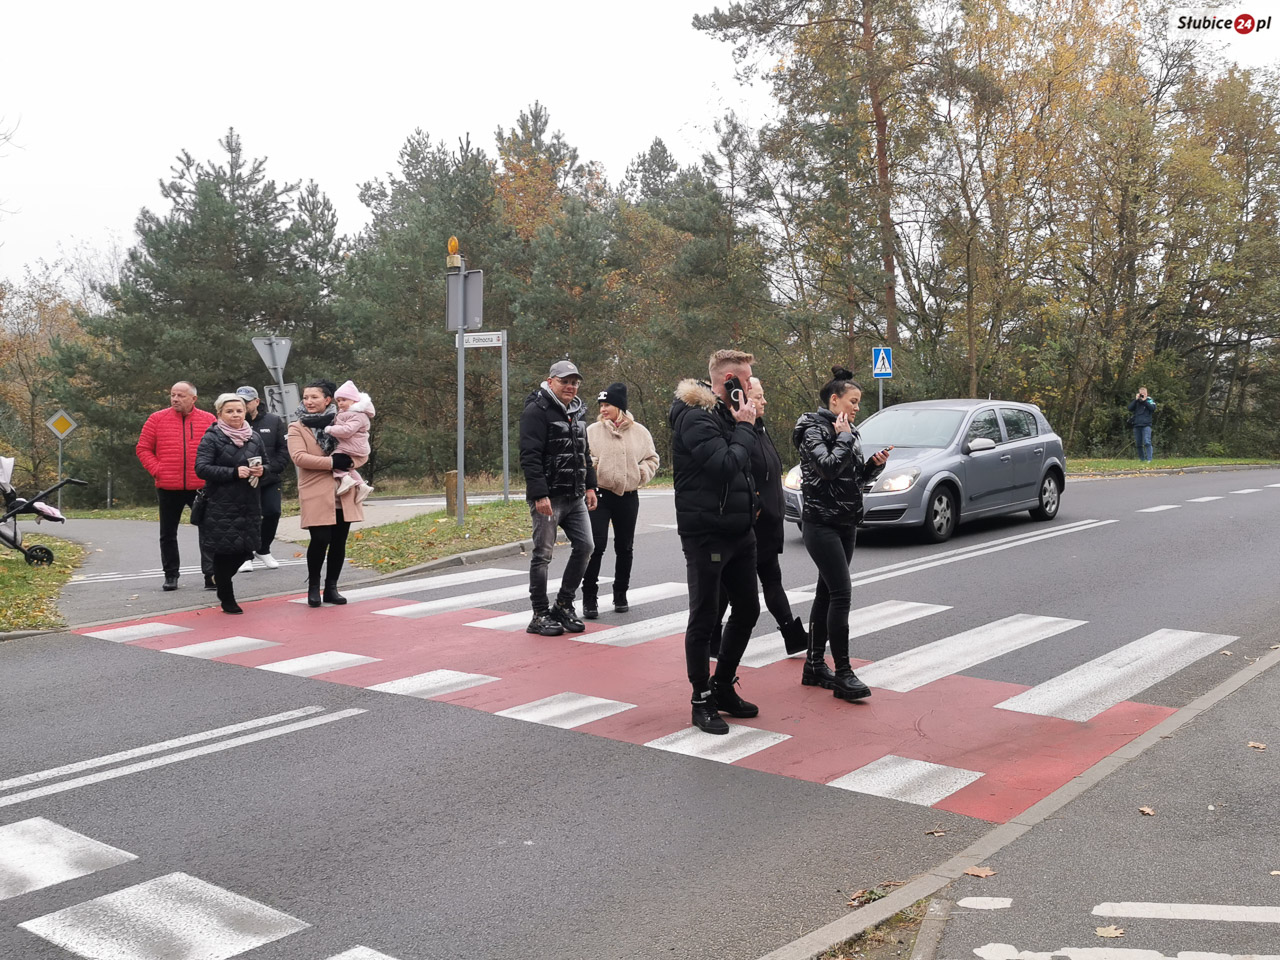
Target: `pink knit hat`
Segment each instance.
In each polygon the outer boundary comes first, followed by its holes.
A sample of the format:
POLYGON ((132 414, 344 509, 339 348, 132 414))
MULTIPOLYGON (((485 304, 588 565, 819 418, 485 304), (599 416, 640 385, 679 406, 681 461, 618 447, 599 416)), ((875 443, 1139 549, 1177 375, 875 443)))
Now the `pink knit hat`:
POLYGON ((335 399, 349 399, 355 401, 360 400, 360 393, 352 380, 347 380, 338 388, 334 395, 335 399))

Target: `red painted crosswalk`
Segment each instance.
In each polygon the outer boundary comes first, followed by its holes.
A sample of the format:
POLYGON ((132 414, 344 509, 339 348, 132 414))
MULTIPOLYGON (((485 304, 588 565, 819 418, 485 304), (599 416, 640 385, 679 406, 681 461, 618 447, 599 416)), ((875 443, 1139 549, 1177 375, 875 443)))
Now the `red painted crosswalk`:
POLYGON ((732 724, 770 734, 734 739, 739 746, 717 757, 717 737, 677 735, 689 728, 688 686, 684 678, 683 633, 678 630, 632 645, 585 642, 618 626, 592 622, 584 635, 549 638, 477 626, 502 612, 471 606, 409 619, 379 613, 413 602, 390 595, 320 611, 283 599, 246 603, 243 617, 231 618, 212 608, 79 631, 145 648, 197 656, 243 667, 271 669, 364 688, 376 687, 492 713, 534 720, 624 742, 709 757, 761 772, 899 798, 990 821, 1006 822, 1173 713, 1170 708, 1122 700, 1081 721, 998 707, 1030 689, 951 672, 898 692, 877 687, 871 699, 855 705, 836 700, 828 691, 799 685, 800 661, 785 659, 740 669, 744 696, 762 706, 759 718, 732 724))

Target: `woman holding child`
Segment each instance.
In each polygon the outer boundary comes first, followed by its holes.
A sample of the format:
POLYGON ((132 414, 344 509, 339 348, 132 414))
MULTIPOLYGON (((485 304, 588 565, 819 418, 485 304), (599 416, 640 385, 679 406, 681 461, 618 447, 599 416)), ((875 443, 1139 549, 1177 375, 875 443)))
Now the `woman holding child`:
POLYGON ((300 418, 289 425, 288 447, 291 458, 297 469, 301 524, 311 534, 307 554, 308 578, 308 606, 319 607, 323 603, 341 605, 348 601, 338 593, 337 584, 345 557, 346 543, 351 524, 364 520, 357 485, 350 485, 339 495, 334 471, 350 471, 364 462, 335 449, 337 441, 325 428, 334 424, 338 411, 333 398, 338 389, 331 380, 314 380, 303 389, 300 418), (325 575, 323 594, 320 587, 322 568, 325 575))

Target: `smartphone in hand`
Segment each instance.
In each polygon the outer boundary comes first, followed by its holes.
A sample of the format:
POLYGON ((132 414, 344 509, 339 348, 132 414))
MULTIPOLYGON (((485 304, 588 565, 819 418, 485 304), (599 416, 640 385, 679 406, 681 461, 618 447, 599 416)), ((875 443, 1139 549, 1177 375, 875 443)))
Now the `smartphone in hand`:
POLYGON ((739 377, 733 376, 726 381, 726 392, 731 409, 738 410, 745 399, 745 393, 739 377))

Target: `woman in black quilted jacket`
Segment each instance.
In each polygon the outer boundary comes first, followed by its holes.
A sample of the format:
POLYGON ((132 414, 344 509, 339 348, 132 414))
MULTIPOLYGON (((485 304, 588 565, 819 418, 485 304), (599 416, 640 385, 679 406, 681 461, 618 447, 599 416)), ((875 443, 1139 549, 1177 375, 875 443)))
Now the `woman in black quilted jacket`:
POLYGON ((811 629, 808 653, 802 674, 802 684, 832 689, 834 697, 852 701, 868 697, 871 690, 854 675, 849 658, 849 614, 851 603, 850 565, 855 543, 856 527, 863 510, 862 487, 881 472, 890 452, 886 449, 865 461, 853 423, 860 408, 861 388, 852 378, 852 373, 841 367, 832 367, 832 379, 820 389, 820 409, 800 416, 793 431, 793 442, 801 456, 802 534, 806 549, 817 566, 819 577, 811 610, 811 629), (834 673, 825 663, 825 649, 829 640, 835 667, 834 673))
POLYGON ((234 596, 232 580, 236 572, 261 541, 261 508, 257 484, 264 471, 265 452, 258 434, 246 421, 245 401, 234 393, 223 393, 214 401, 217 418, 202 437, 196 456, 195 473, 205 481, 206 509, 200 526, 202 543, 207 545, 214 558, 214 580, 223 611, 230 614, 244 613, 234 596))

